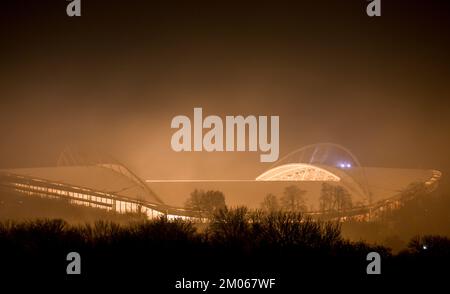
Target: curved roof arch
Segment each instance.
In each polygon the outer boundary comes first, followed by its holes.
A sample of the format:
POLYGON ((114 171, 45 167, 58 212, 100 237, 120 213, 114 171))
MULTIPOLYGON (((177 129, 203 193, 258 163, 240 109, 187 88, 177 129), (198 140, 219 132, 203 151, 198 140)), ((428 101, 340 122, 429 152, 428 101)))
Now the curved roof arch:
POLYGON ((84 166, 89 167, 95 166, 107 169, 127 179, 135 185, 123 188, 120 192, 122 192, 128 189, 138 188, 151 199, 155 200, 157 203, 164 204, 164 201, 149 188, 144 181, 140 178, 124 164, 120 162, 112 156, 103 152, 96 150, 92 150, 74 149, 69 146, 66 146, 60 155, 57 161, 57 166, 62 167, 84 166))
POLYGON ((339 144, 328 142, 322 142, 304 146, 291 152, 284 156, 272 165, 268 172, 274 168, 292 164, 307 164, 311 166, 318 166, 332 174, 338 175, 338 177, 342 180, 353 182, 352 186, 357 185, 359 192, 357 193, 362 193, 369 203, 371 202, 371 194, 364 167, 361 164, 356 155, 347 148, 339 144))
POLYGON ((272 165, 271 168, 278 165, 291 162, 307 163, 312 164, 324 164, 332 166, 337 166, 337 164, 340 160, 344 160, 349 161, 355 166, 361 166, 360 162, 356 156, 347 148, 339 144, 327 142, 322 142, 320 143, 310 144, 297 149, 291 152, 284 156, 272 165))
POLYGON ((256 181, 329 181, 338 182, 341 180, 339 176, 323 168, 309 164, 297 163, 283 165, 270 169, 262 174, 256 178, 256 181))

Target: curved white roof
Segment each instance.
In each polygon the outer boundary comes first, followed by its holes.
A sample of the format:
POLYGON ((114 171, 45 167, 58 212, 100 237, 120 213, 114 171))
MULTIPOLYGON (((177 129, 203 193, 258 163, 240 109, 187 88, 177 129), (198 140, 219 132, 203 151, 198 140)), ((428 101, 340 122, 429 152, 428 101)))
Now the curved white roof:
POLYGON ((292 163, 275 167, 265 172, 256 178, 257 181, 329 181, 338 182, 341 180, 339 176, 327 170, 317 166, 308 164, 300 163, 292 163))

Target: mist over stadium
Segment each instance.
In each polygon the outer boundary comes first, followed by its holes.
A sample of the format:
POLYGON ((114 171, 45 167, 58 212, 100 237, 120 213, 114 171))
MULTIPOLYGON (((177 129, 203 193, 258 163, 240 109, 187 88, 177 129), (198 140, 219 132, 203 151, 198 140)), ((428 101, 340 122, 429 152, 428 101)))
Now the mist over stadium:
POLYGON ((210 180, 194 179, 189 180, 165 179, 142 179, 123 164, 109 156, 76 152, 68 148, 61 153, 56 166, 48 167, 7 169, 0 170, 0 183, 2 187, 28 196, 67 200, 71 204, 92 207, 119 213, 143 213, 149 220, 164 215, 170 218, 198 219, 200 211, 193 211, 182 207, 189 195, 196 189, 209 190, 218 190, 224 193, 227 205, 231 207, 244 206, 253 209, 258 209, 267 193, 281 194, 286 187, 296 186, 306 193, 306 208, 303 212, 308 215, 315 216, 327 215, 337 217, 341 220, 352 219, 367 221, 375 219, 383 212, 393 210, 402 206, 402 201, 409 200, 402 192, 415 185, 421 185, 426 193, 436 190, 441 177, 441 172, 433 169, 412 169, 373 167, 363 166, 355 155, 349 150, 341 145, 330 143, 319 143, 306 146, 287 154, 266 171, 252 179, 229 180, 225 179, 210 180), (350 205, 334 207, 332 212, 320 206, 321 195, 327 187, 341 187, 348 193, 350 205))

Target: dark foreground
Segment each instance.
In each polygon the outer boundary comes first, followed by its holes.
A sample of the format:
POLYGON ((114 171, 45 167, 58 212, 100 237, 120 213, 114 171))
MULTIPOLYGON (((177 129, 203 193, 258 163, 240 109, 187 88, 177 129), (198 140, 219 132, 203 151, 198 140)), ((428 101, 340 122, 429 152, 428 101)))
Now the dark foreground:
POLYGON ((372 287, 392 283, 435 283, 449 277, 450 239, 436 236, 417 238, 411 241, 407 249, 393 256, 388 248, 373 246, 360 242, 350 242, 341 237, 339 226, 333 223, 319 222, 303 219, 300 214, 288 213, 260 214, 248 213, 245 208, 219 213, 210 224, 196 224, 180 221, 169 221, 165 219, 121 225, 109 222, 72 226, 61 220, 40 220, 20 223, 4 222, 0 224, 0 277, 1 283, 32 280, 42 282, 90 283, 110 287, 127 285, 145 289, 174 289, 178 286, 185 287, 193 286, 189 281, 209 281, 208 292, 225 288, 253 288, 298 289, 307 285, 322 288, 344 288, 361 282, 372 287), (378 252, 381 258, 381 275, 367 275, 367 256, 368 252, 378 252), (74 270, 67 258, 69 252, 78 252, 81 258, 79 275, 67 275, 67 269, 74 270))

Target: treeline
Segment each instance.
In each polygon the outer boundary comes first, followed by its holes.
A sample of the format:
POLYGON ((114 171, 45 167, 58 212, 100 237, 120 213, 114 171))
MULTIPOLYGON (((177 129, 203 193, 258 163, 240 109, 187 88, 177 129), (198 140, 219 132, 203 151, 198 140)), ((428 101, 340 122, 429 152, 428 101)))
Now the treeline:
MULTIPOLYGON (((273 193, 268 193, 264 198, 260 204, 260 209, 267 213, 279 211, 292 212, 307 212, 315 209, 307 206, 307 191, 300 188, 296 185, 290 185, 285 187, 281 195, 277 195, 273 193)), ((319 199, 319 211, 332 213, 335 212, 344 212, 353 207, 352 196, 344 187, 323 182, 319 199)), ((196 189, 190 195, 185 203, 185 208, 203 213, 206 216, 226 207, 225 195, 221 191, 211 190, 204 191, 196 189)))
POLYGON ((250 211, 245 208, 225 209, 216 212, 201 230, 195 223, 179 220, 171 221, 163 217, 155 220, 132 222, 126 225, 102 221, 80 225, 70 225, 62 220, 40 220, 20 222, 0 222, 0 243, 1 277, 16 276, 37 277, 41 279, 80 279, 95 280, 103 278, 124 277, 140 278, 159 277, 157 281, 162 287, 177 277, 189 275, 213 278, 233 272, 255 275, 262 273, 285 279, 286 283, 296 280, 294 275, 303 275, 303 278, 322 276, 332 280, 338 277, 366 278, 366 257, 369 252, 378 252, 382 257, 385 276, 398 278, 398 274, 433 274, 445 267, 449 257, 450 240, 444 237, 430 236, 413 238, 407 249, 399 255, 393 255, 388 248, 360 242, 352 242, 342 237, 339 223, 312 220, 297 212, 281 212, 267 213, 250 211), (78 252, 82 259, 82 275, 75 277, 66 276, 66 257, 69 252, 78 252))
POLYGON ((450 219, 449 215, 450 207, 450 198, 448 194, 442 191, 438 190, 431 193, 425 193, 413 185, 413 189, 405 190, 405 199, 402 207, 391 211, 388 210, 377 219, 370 222, 347 221, 342 223, 342 232, 345 237, 354 240, 365 240, 366 242, 382 244, 393 249, 394 252, 399 252, 405 249, 408 245, 411 239, 419 235, 438 235, 446 237, 450 237, 450 219), (410 197, 411 192, 416 194, 410 197))
MULTIPOLYGON (((380 244, 392 249, 396 253, 406 249, 411 239, 421 235, 439 235, 450 238, 450 219, 447 214, 450 209, 450 197, 440 190, 430 191, 428 187, 422 183, 413 183, 403 190, 399 191, 398 196, 402 201, 402 206, 393 210, 386 209, 383 213, 370 221, 358 221, 351 218, 341 222, 342 232, 344 237, 354 241, 363 241, 373 244, 380 244)), ((306 201, 307 192, 294 185, 286 187, 279 196, 271 193, 267 194, 260 206, 261 213, 293 212, 298 213, 308 212, 306 201)), ((323 183, 319 200, 320 211, 325 212, 318 217, 322 219, 329 219, 338 220, 340 215, 345 215, 345 211, 354 207, 350 193, 340 186, 323 183)), ((205 217, 209 217, 217 211, 226 207, 224 194, 219 191, 211 191, 195 190, 186 203, 186 208, 202 211, 205 217)))

